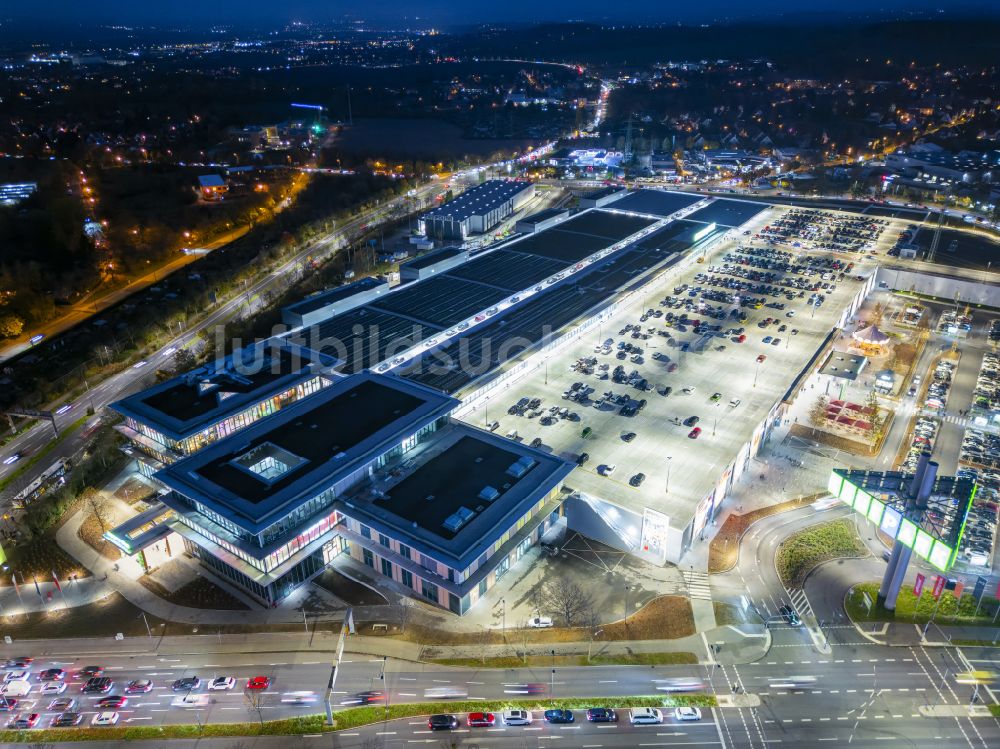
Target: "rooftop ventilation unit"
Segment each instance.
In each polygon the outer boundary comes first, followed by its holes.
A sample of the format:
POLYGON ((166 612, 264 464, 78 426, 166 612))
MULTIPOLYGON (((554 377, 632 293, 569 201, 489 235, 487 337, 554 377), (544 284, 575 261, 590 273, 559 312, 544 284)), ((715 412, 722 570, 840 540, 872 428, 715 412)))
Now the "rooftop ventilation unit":
POLYGON ((458 510, 447 518, 442 524, 445 529, 453 533, 455 533, 471 519, 475 516, 475 512, 463 506, 458 508, 458 510))
POLYGON ((535 460, 527 456, 523 456, 508 467, 506 474, 516 479, 523 477, 536 463, 535 460))
POLYGON ((491 502, 500 496, 500 492, 494 487, 487 485, 477 494, 478 498, 491 502))

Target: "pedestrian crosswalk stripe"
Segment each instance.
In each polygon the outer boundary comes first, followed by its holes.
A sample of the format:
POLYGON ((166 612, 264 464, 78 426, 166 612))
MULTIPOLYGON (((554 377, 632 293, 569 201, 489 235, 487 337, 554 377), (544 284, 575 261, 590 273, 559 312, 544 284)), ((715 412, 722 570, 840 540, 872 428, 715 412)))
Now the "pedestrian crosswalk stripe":
POLYGON ((709 575, 705 572, 689 570, 681 572, 689 593, 690 598, 704 600, 712 600, 712 596, 709 581, 709 575))

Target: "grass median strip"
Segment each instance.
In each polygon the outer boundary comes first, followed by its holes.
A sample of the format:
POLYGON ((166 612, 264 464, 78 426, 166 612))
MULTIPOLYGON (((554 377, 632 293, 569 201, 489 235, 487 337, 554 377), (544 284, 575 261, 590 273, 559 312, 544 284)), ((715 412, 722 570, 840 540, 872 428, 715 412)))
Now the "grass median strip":
POLYGON ((654 707, 669 708, 681 706, 716 707, 717 701, 713 695, 697 694, 662 696, 500 700, 490 702, 480 701, 460 701, 412 703, 384 706, 378 705, 348 708, 334 713, 336 727, 328 726, 324 715, 313 715, 270 721, 196 725, 133 726, 121 725, 103 728, 53 728, 16 731, 10 730, 0 731, 0 744, 28 743, 38 745, 50 742, 99 741, 212 738, 318 734, 357 728, 386 721, 441 713, 458 714, 488 710, 497 713, 503 710, 517 708, 540 711, 557 708, 576 710, 598 707, 625 709, 633 707, 654 707))
POLYGON ((842 558, 862 557, 867 555, 868 551, 857 535, 851 519, 841 519, 811 526, 788 537, 778 548, 775 559, 775 565, 784 585, 796 586, 801 585, 806 575, 819 563, 833 559, 842 558))
MULTIPOLYGON (((697 655, 689 652, 660 652, 649 653, 593 654, 589 661, 585 654, 551 655, 529 655, 525 658, 516 655, 479 658, 466 657, 462 658, 441 658, 429 659, 428 662, 440 665, 476 668, 515 668, 529 666, 545 667, 550 666, 564 667, 570 666, 605 665, 685 665, 698 663, 697 655)), ((595 651, 601 643, 595 643, 595 651)))
POLYGON ((1000 601, 986 594, 980 603, 970 594, 964 594, 959 602, 950 591, 944 591, 938 607, 929 584, 925 585, 922 595, 919 599, 915 596, 911 585, 902 585, 897 601, 895 611, 888 611, 879 603, 877 596, 879 585, 875 583, 863 583, 854 586, 849 592, 845 600, 845 609, 853 621, 926 623, 933 614, 935 623, 943 625, 970 625, 991 626, 1000 605, 1000 601), (873 604, 870 611, 866 605, 865 593, 873 604))

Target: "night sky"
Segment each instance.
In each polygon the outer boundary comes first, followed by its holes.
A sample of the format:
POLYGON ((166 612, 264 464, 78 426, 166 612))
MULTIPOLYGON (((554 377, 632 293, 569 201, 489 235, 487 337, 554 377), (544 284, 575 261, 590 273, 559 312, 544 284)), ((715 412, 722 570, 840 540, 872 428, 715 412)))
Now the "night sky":
POLYGON ((324 21, 350 16, 383 24, 420 18, 439 26, 495 21, 526 23, 545 21, 587 20, 635 23, 647 21, 704 21, 716 19, 775 19, 782 16, 835 18, 847 14, 902 15, 902 11, 932 13, 938 9, 954 12, 997 14, 997 0, 793 0, 699 0, 630 0, 626 3, 596 2, 589 0, 496 0, 460 3, 453 0, 381 0, 377 3, 345 2, 341 0, 186 0, 155 1, 151 0, 38 0, 30 3, 10 3, 2 13, 10 17, 48 22, 82 22, 163 23, 195 25, 211 22, 226 22, 238 25, 242 22, 324 21))

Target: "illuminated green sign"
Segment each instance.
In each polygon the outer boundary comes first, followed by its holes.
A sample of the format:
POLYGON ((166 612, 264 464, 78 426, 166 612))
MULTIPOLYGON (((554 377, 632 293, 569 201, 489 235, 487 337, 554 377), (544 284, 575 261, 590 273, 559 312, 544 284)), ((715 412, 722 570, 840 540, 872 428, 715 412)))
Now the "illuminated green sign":
MULTIPOLYGON (((899 510, 883 502, 835 472, 832 472, 828 482, 828 491, 876 526, 883 534, 909 547, 918 555, 942 572, 948 571, 954 563, 965 527, 967 512, 963 512, 963 523, 954 546, 924 530, 911 520, 904 517, 899 510)), ((966 507, 971 506, 978 487, 974 487, 966 507)))

